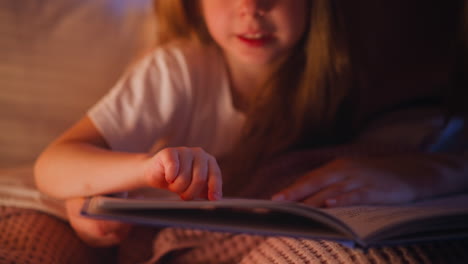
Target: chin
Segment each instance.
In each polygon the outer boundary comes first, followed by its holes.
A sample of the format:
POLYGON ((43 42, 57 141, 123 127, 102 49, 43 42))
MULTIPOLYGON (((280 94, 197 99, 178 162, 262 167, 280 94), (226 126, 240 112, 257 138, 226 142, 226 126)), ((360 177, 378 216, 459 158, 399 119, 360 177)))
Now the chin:
POLYGON ((277 61, 277 57, 271 56, 249 54, 249 55, 244 56, 242 57, 242 61, 244 64, 256 66, 268 66, 273 64, 277 61))

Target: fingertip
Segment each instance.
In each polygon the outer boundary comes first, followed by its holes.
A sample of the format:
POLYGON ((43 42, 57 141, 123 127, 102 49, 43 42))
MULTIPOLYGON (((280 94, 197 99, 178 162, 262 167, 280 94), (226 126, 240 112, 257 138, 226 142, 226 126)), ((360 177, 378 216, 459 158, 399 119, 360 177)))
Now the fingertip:
POLYGON ((211 200, 218 200, 222 199, 223 193, 223 185, 222 176, 220 171, 216 164, 213 164, 211 161, 209 164, 210 167, 210 171, 208 175, 208 184, 207 182, 208 190, 208 199, 211 200))
POLYGON ((222 198, 222 193, 218 192, 210 192, 208 196, 209 200, 214 201, 223 199, 222 198))
POLYGON ((191 200, 189 196, 185 194, 179 194, 180 199, 184 201, 188 201, 191 200))

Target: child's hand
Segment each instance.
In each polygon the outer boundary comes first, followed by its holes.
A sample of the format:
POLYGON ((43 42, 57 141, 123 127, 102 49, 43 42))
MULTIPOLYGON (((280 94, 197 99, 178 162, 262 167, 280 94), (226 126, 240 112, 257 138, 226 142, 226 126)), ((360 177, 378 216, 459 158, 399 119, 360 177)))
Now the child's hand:
POLYGON ((420 179, 416 179, 415 175, 422 175, 422 173, 429 177, 430 172, 427 170, 416 172, 421 169, 416 166, 411 167, 409 162, 403 163, 396 160, 381 158, 382 159, 342 160, 336 160, 306 174, 297 180, 294 184, 273 196, 273 200, 281 200, 302 201, 307 204, 319 207, 328 207, 343 206, 365 204, 391 204, 408 202, 416 199, 421 191, 417 188, 424 188, 428 180, 420 179))
POLYGON ((77 234, 84 242, 93 247, 107 247, 119 244, 128 234, 131 228, 131 225, 125 224, 120 222, 112 221, 97 220, 83 217, 79 214, 84 202, 84 199, 80 198, 66 200, 65 204, 69 222, 77 234))
POLYGON ((167 189, 178 194, 183 200, 190 200, 196 198, 207 198, 210 200, 218 200, 222 198, 222 178, 220 169, 215 158, 207 153, 202 148, 195 148, 180 147, 176 148, 167 148, 160 151, 150 159, 145 175, 147 184, 152 187, 167 189))

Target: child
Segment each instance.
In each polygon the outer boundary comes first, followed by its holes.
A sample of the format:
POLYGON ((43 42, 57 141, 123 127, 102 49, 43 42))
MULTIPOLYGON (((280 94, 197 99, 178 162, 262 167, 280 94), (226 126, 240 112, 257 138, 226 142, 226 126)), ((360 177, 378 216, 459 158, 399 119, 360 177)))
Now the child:
MULTIPOLYGON (((168 189, 186 200, 202 197, 211 200, 221 199, 224 191, 234 195, 261 162, 293 149, 324 146, 349 142, 359 126, 353 124, 355 110, 352 99, 356 97, 349 47, 339 1, 309 0, 172 0, 155 2, 158 24, 158 47, 125 76, 87 115, 49 146, 38 159, 34 170, 39 190, 66 201, 70 223, 84 241, 95 246, 108 246, 118 244, 129 230, 129 226, 116 222, 90 220, 77 215, 83 201, 80 197, 129 191, 143 187, 168 189)), ((308 173, 291 186, 279 192, 272 198, 302 201, 318 206, 339 206, 355 204, 399 203, 468 190, 467 160, 453 155, 421 155, 411 157, 394 157, 360 160, 337 160, 308 173)))

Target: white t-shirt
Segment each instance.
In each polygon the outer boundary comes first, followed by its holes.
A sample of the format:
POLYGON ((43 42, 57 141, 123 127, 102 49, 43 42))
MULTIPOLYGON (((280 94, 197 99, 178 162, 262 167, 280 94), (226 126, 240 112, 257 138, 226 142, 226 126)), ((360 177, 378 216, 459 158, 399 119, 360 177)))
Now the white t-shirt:
POLYGON ((183 47, 161 48, 154 51, 145 58, 120 80, 117 84, 102 100, 89 110, 88 115, 113 150, 131 152, 150 152, 154 153, 164 147, 175 147, 179 146, 200 147, 214 156, 219 157, 229 151, 238 138, 245 116, 233 107, 230 84, 224 59, 216 47, 196 47, 183 47))

